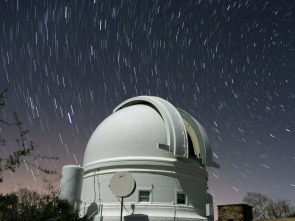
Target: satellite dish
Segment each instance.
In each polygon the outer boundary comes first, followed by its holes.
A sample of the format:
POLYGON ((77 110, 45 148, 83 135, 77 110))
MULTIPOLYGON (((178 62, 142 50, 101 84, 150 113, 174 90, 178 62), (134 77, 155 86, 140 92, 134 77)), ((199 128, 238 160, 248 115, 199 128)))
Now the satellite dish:
POLYGON ((124 198, 129 196, 132 195, 135 190, 136 184, 134 179, 132 175, 128 172, 117 172, 119 173, 114 174, 110 181, 110 188, 113 194, 117 196, 118 197, 124 198))

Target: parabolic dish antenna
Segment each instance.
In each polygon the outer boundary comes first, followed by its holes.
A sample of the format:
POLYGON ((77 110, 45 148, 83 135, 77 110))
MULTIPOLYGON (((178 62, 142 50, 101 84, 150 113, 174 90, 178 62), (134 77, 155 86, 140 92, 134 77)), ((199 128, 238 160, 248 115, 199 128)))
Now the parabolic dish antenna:
POLYGON ((118 197, 124 198, 129 196, 132 195, 135 190, 136 184, 134 179, 132 175, 128 172, 117 172, 119 173, 114 174, 110 181, 110 188, 113 194, 117 196, 118 197))

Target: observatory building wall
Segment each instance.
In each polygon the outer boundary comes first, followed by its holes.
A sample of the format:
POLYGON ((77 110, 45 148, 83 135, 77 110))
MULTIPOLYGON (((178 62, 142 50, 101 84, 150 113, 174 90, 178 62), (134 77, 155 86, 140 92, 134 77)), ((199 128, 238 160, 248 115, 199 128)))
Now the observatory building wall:
MULTIPOLYGON (((135 158, 121 160, 119 165, 115 165, 110 162, 108 163, 113 165, 95 165, 101 169, 98 170, 91 170, 84 175, 81 202, 84 207, 83 211, 87 214, 87 208, 94 202, 98 204, 103 204, 103 212, 104 216, 111 216, 114 212, 114 207, 120 207, 120 203, 117 197, 110 191, 109 184, 112 177, 115 171, 129 171, 133 176, 136 181, 136 189, 134 194, 124 199, 124 204, 129 213, 142 214, 147 214, 156 217, 160 210, 162 214, 174 216, 176 210, 176 215, 178 210, 189 213, 196 213, 202 216, 206 216, 206 199, 207 177, 207 172, 202 168, 198 162, 189 165, 179 162, 175 159, 165 158, 154 158, 145 159, 139 156, 135 158), (145 191, 149 192, 149 198, 147 202, 141 201, 140 195, 141 191, 145 191), (177 192, 185 195, 185 202, 177 203, 177 192), (133 205, 134 211, 130 206, 133 205)), ((127 210, 124 214, 128 215, 127 210)))

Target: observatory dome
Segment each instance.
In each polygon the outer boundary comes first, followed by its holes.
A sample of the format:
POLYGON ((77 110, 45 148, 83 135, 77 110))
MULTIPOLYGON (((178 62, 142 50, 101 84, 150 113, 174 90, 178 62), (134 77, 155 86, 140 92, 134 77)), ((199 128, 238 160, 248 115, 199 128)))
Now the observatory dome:
POLYGON ((175 108, 171 103, 158 97, 140 96, 126 100, 115 108, 112 114, 97 127, 90 138, 85 151, 83 167, 72 165, 64 167, 61 184, 61 197, 67 199, 75 206, 80 208, 80 217, 86 216, 96 221, 100 220, 113 221, 118 220, 119 212, 124 216, 124 220, 152 221, 163 220, 179 220, 183 221, 200 220, 214 220, 212 211, 213 205, 212 197, 207 191, 208 174, 206 170, 206 166, 220 167, 212 160, 212 152, 206 132, 200 124, 193 117, 183 110, 175 108), (118 202, 118 196, 122 197, 121 202, 118 202), (126 208, 133 211, 131 215, 126 208), (125 211, 122 210, 124 201, 125 211))
POLYGON ((167 139, 164 121, 154 108, 148 105, 138 104, 139 105, 130 106, 120 110, 111 115, 102 122, 96 129, 90 139, 87 146, 84 157, 84 167, 103 159, 135 156, 164 156, 165 152, 157 150, 157 143, 165 143, 167 139))
POLYGON ((92 135, 85 150, 84 161, 84 169, 85 169, 108 159, 127 157, 135 157, 140 156, 173 158, 177 157, 186 158, 193 156, 200 159, 202 163, 208 166, 218 166, 212 160, 212 152, 209 144, 207 135, 201 125, 192 117, 184 111, 177 109, 167 101, 157 97, 143 96, 128 99, 113 110, 114 113, 104 120, 96 129, 92 135))

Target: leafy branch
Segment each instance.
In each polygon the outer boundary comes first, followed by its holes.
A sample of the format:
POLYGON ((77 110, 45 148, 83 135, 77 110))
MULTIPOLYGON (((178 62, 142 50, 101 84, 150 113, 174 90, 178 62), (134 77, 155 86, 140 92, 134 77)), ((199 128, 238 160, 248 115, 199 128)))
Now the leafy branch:
MULTIPOLYGON (((33 142, 28 139, 29 130, 23 128, 23 124, 20 120, 17 113, 14 111, 14 118, 12 123, 6 121, 0 118, 0 123, 10 126, 16 127, 19 135, 17 139, 15 139, 17 146, 16 150, 6 158, 0 158, 0 183, 3 182, 3 171, 9 170, 13 172, 18 168, 25 162, 29 165, 37 169, 46 174, 53 174, 57 171, 47 169, 40 166, 36 163, 35 165, 29 161, 34 159, 35 163, 37 159, 58 160, 58 157, 41 155, 39 154, 38 149, 33 142), (24 161, 28 158, 29 160, 24 161)), ((4 89, 0 94, 0 109, 5 107, 7 97, 6 96, 7 89, 4 89)), ((5 138, 0 137, 0 146, 5 146, 6 142, 5 138)))

